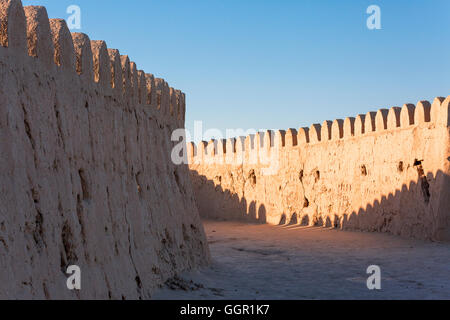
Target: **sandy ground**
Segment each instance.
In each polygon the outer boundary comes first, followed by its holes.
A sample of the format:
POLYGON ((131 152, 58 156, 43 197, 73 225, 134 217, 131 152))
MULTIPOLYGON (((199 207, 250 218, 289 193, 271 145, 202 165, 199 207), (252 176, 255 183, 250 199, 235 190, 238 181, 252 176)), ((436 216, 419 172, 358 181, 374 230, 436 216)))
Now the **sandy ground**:
POLYGON ((154 299, 361 299, 450 299, 450 243, 437 243, 401 238, 385 234, 375 233, 350 232, 314 227, 254 225, 231 222, 220 222, 204 221, 213 260, 213 265, 198 271, 186 273, 179 277, 168 281, 165 286, 154 295, 154 299), (378 265, 381 269, 381 290, 368 290, 366 284, 367 277, 366 270, 369 265, 378 265))

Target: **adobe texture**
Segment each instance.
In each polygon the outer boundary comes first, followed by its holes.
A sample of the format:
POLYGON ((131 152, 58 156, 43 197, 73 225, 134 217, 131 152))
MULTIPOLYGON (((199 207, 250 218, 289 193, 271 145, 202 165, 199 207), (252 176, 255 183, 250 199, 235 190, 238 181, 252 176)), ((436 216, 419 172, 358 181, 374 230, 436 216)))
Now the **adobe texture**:
POLYGON ((77 298, 148 299, 154 290, 168 278, 183 270, 197 267, 209 261, 207 243, 195 204, 187 166, 174 166, 170 160, 172 145, 170 134, 175 128, 184 127, 185 94, 169 87, 165 81, 137 69, 136 65, 116 50, 109 50, 104 41, 91 41, 86 34, 70 33, 64 20, 49 19, 44 7, 22 7, 20 0, 0 0, 0 7, 0 242, 0 298, 51 298, 56 299, 77 298), (73 264, 81 268, 81 291, 69 291, 66 286, 66 267, 73 264))
POLYGON ((432 104, 426 101, 378 111, 343 120, 328 121, 304 129, 259 133, 253 136, 189 145, 188 154, 193 182, 200 214, 204 217, 226 219, 243 219, 274 224, 295 224, 388 232, 404 236, 438 240, 450 240, 450 137, 449 98, 436 98, 432 104))

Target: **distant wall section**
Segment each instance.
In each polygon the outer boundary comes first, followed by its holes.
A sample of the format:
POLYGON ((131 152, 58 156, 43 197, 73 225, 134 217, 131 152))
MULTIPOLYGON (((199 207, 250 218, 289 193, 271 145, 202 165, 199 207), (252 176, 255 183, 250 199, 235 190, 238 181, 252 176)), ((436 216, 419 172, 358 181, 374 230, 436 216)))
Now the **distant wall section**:
POLYGON ((274 224, 295 224, 388 232, 404 236, 440 240, 450 240, 450 177, 449 110, 450 98, 436 98, 433 102, 421 101, 416 105, 408 104, 352 117, 315 124, 308 128, 292 129, 274 132, 268 131, 251 136, 218 141, 203 142, 196 146, 191 143, 189 150, 190 168, 200 214, 207 218, 232 219, 243 219, 274 224))

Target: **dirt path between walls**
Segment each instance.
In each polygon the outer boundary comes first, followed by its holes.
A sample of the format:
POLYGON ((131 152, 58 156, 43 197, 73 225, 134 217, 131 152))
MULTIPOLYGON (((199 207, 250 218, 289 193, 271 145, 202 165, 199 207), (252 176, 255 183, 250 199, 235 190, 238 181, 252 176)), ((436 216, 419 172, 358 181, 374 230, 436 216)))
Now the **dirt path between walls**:
POLYGON ((323 228, 291 226, 250 225, 241 223, 204 221, 204 225, 211 251, 213 262, 211 266, 168 281, 165 286, 154 295, 154 299, 450 299, 450 278, 448 274, 450 266, 450 243, 436 243, 402 238, 385 234, 341 231, 323 228), (366 268, 371 265, 378 265, 381 269, 381 290, 368 290, 366 268))

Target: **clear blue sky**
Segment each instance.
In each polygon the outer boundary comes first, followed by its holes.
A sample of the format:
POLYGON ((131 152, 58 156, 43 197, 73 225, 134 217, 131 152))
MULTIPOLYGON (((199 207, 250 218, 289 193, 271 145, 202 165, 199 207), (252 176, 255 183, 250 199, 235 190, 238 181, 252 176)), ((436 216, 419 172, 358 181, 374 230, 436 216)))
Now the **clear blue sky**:
POLYGON ((450 94, 450 0, 270 0, 158 0, 107 1, 103 0, 23 0, 24 5, 46 5, 50 18, 67 18, 66 8, 72 4, 80 5, 82 12, 82 32, 87 33, 92 40, 106 40, 109 48, 118 48, 122 54, 128 54, 139 68, 163 78, 172 86, 187 93, 187 128, 192 130, 194 120, 204 120, 204 128, 282 129, 300 127, 370 111, 450 94), (373 4, 380 6, 382 30, 368 30, 366 26, 366 8, 373 4))

